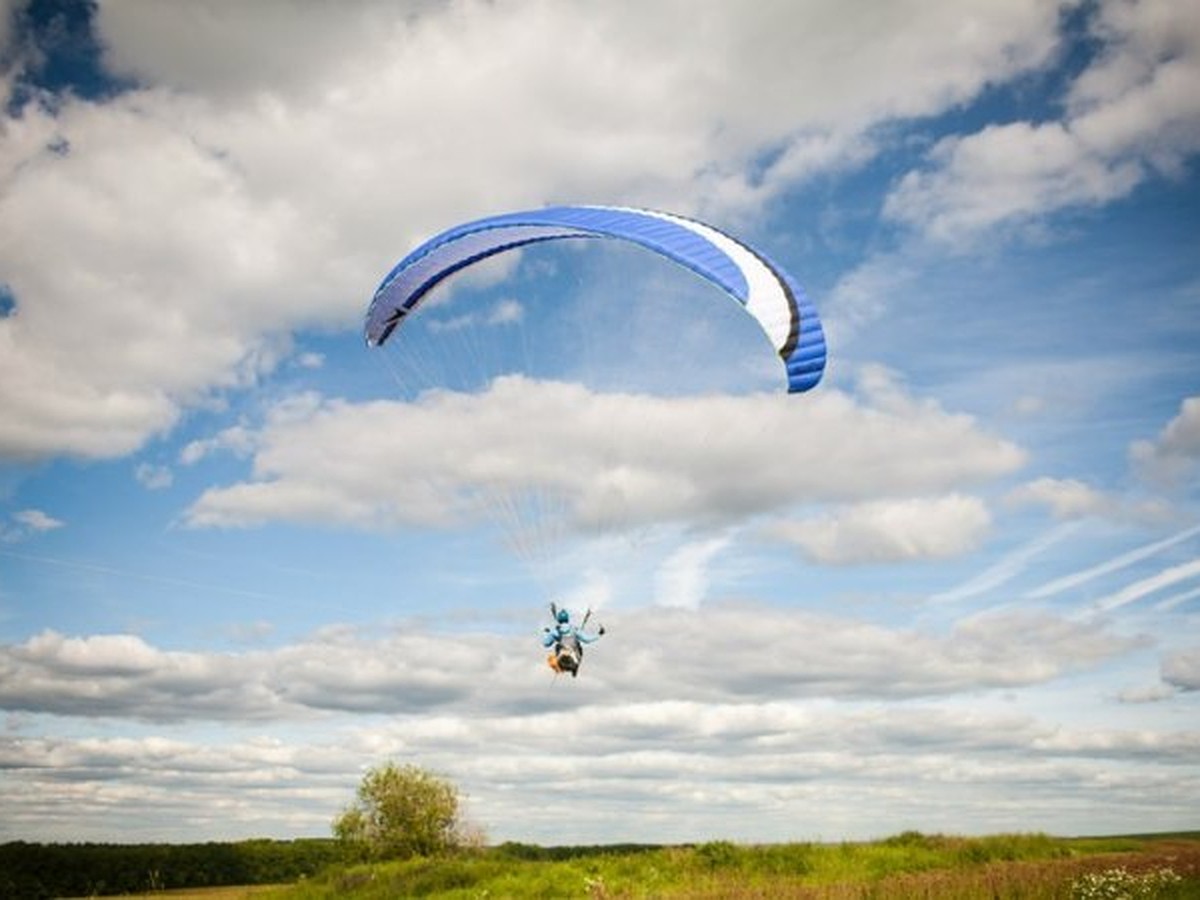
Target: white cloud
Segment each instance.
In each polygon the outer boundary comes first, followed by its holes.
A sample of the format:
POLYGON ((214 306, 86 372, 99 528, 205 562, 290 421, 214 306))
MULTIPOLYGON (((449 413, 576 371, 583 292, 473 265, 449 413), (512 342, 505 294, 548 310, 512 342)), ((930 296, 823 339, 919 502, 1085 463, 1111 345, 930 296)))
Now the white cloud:
POLYGON ((248 426, 239 424, 225 429, 213 437, 189 442, 180 451, 179 460, 182 465, 194 465, 212 453, 223 450, 242 456, 248 455, 254 450, 256 438, 255 434, 248 426))
POLYGON ((353 794, 352 774, 361 757, 321 743, 297 747, 294 743, 243 734, 224 741, 170 734, 73 738, 0 736, 0 757, 6 767, 7 837, 36 833, 44 840, 78 840, 82 834, 103 841, 114 816, 129 822, 128 840, 195 840, 185 823, 196 822, 210 839, 253 837, 268 833, 291 837, 300 834, 326 836, 335 811, 353 794))
POLYGON ((714 557, 729 545, 731 537, 726 534, 686 543, 665 560, 655 576, 655 602, 662 606, 696 610, 705 598, 709 585, 709 566, 714 557))
POLYGON ((520 324, 524 317, 524 308, 520 302, 511 298, 506 298, 494 304, 490 309, 480 313, 467 313, 443 319, 434 319, 430 321, 430 330, 435 333, 460 330, 485 326, 491 327, 520 324))
POLYGON ((1178 732, 1172 733, 1105 730, 1099 730, 1092 733, 1073 731, 1048 735, 1034 742, 1035 746, 1073 754, 1086 754, 1097 752, 1115 751, 1114 756, 1122 758, 1165 755, 1183 760, 1200 748, 1200 732, 1178 732))
POLYGON ((1132 704, 1155 703, 1169 699, 1175 695, 1175 690, 1166 684, 1160 683, 1141 687, 1125 689, 1118 693, 1117 698, 1119 702, 1132 704))
POLYGON ((360 656, 361 647, 335 630, 320 634, 312 642, 273 652, 215 653, 160 650, 134 635, 99 635, 74 639, 48 630, 19 645, 5 646, 0 668, 5 675, 0 701, 3 708, 68 715, 133 717, 156 721, 199 719, 238 721, 304 717, 305 713, 326 708, 377 710, 419 708, 450 701, 463 693, 464 685, 453 685, 456 676, 445 668, 437 639, 424 636, 414 639, 399 634, 375 646, 377 652, 360 656))
POLYGON ((135 479, 146 488, 152 490, 160 490, 171 486, 173 482, 173 473, 169 467, 142 462, 135 467, 134 474, 135 479))
POLYGON ((578 583, 566 593, 556 599, 558 606, 577 612, 588 610, 599 611, 611 602, 613 595, 613 581, 614 573, 606 569, 595 567, 589 567, 580 572, 578 583))
POLYGON ((84 638, 66 638, 52 632, 45 632, 26 641, 20 652, 21 659, 34 665, 55 664, 66 674, 100 677, 107 675, 135 675, 151 671, 162 659, 162 655, 139 638, 129 635, 107 635, 84 638))
POLYGON ((884 205, 886 217, 920 227, 932 239, 958 244, 994 226, 1013 221, 1021 222, 1072 205, 1100 205, 1127 194, 1141 179, 1137 166, 1127 162, 1110 163, 1092 156, 1063 124, 1055 122, 1037 125, 1025 123, 991 126, 973 135, 943 139, 931 153, 932 169, 907 173, 884 205))
POLYGON ((233 17, 221 2, 197 2, 171 14, 157 3, 132 1, 99 7, 96 24, 106 67, 113 73, 153 85, 160 84, 229 101, 246 94, 282 95, 286 98, 320 89, 323 83, 374 46, 402 39, 410 29, 411 15, 437 3, 410 2, 393 4, 391 16, 377 4, 349 3, 333 7, 283 0, 265 0, 233 17), (226 55, 218 64, 212 53, 221 47, 226 55))
POLYGON ((314 352, 305 352, 298 355, 295 360, 295 365, 300 368, 313 370, 322 368, 325 363, 325 357, 323 354, 314 352))
POLYGON ((1036 504, 1048 506, 1056 518, 1069 519, 1098 514, 1110 508, 1111 501, 1105 494, 1076 479, 1060 479, 1043 477, 1027 483, 1012 491, 1008 496, 1008 501, 1015 504, 1036 504))
POLYGON ((490 313, 487 321, 489 325, 511 324, 520 322, 524 316, 524 309, 520 302, 511 298, 506 298, 495 304, 490 313))
POLYGON ((1200 148, 1200 103, 1195 90, 1200 81, 1200 13, 1189 5, 1163 0, 1112 0, 1101 7, 1093 31, 1104 44, 1097 61, 1083 72, 1072 87, 1067 100, 1073 125, 1083 142, 1103 155, 1139 154, 1147 165, 1174 175, 1186 157, 1200 148))
POLYGON ((13 518, 16 522, 32 531, 39 532, 48 531, 62 527, 65 523, 37 509, 24 509, 13 514, 13 518))
POLYGON ((1200 459, 1200 395, 1183 399, 1179 413, 1163 429, 1154 441, 1137 441, 1130 447, 1130 455, 1135 466, 1144 476, 1157 483, 1169 485, 1177 482, 1190 472, 1194 471, 1200 459))
POLYGON ((1187 821, 1197 799, 1195 788, 1179 771, 1197 752, 1196 731, 1152 733, 1109 728, 1066 728, 1010 711, 940 707, 927 704, 827 706, 775 699, 757 703, 633 700, 606 707, 493 711, 456 715, 395 716, 368 723, 334 719, 284 739, 215 730, 200 736, 172 732, 94 737, 5 735, 0 742, 6 792, 6 839, 104 839, 114 818, 131 820, 130 839, 189 840, 186 822, 219 837, 326 835, 333 816, 352 797, 358 773, 385 758, 416 759, 453 779, 467 794, 467 812, 497 841, 510 839, 562 844, 588 840, 694 841, 715 838, 754 841, 782 832, 797 838, 827 839, 831 820, 842 837, 871 837, 906 827, 915 811, 936 807, 946 820, 972 832, 1013 831, 1060 808, 1078 806, 1094 827, 1111 827, 1131 810, 1152 807, 1170 820, 1187 821), (576 798, 570 824, 554 804, 531 807, 527 798, 538 791, 576 798), (881 781, 891 782, 886 804, 878 803, 881 781))
POLYGON ((1047 507, 1056 519, 1065 520, 1094 517, 1151 523, 1166 521, 1172 518, 1170 508, 1165 502, 1157 500, 1135 500, 1103 492, 1077 479, 1064 479, 1041 477, 1018 487, 1009 493, 1005 499, 1011 506, 1038 505, 1047 507))
POLYGON ((1097 59, 1081 73, 1068 92, 1067 114, 1062 121, 1009 123, 989 126, 974 134, 944 139, 931 151, 929 168, 906 174, 885 204, 886 216, 917 227, 934 240, 960 244, 998 226, 1027 223, 1063 208, 1101 205, 1128 194, 1154 171, 1177 174, 1184 160, 1200 149, 1200 19, 1192 5, 1163 0, 1137 3, 1117 0, 1097 6, 1092 29, 1101 43, 1097 59))
MULTIPOLYGON (((910 806, 951 805, 960 828, 1013 828, 1015 821, 970 818, 982 791, 1037 800, 1093 797, 1098 785, 1123 815, 1138 797, 1164 799, 1152 784, 1162 768, 1194 759, 1197 733, 1064 727, 987 701, 988 692, 1050 682, 1141 646, 1094 623, 1028 613, 971 617, 935 634, 796 610, 713 605, 702 611, 659 608, 653 612, 657 632, 670 636, 670 654, 645 639, 647 609, 612 612, 608 635, 590 650, 584 676, 564 686, 545 668, 536 634, 434 633, 408 622, 393 629, 332 628, 272 649, 220 653, 169 650, 130 634, 69 637, 50 631, 0 649, 0 707, 15 712, 0 739, 8 837, 79 840, 106 834, 113 817, 135 811, 149 839, 238 836, 324 834, 363 766, 389 758, 414 759, 452 777, 470 796, 469 810, 499 840, 606 840, 767 839, 820 799, 820 813, 806 825, 818 837, 834 816, 841 836, 876 834, 884 814, 898 831, 910 806), (567 791, 578 799, 577 835, 522 800, 534 790, 567 791), (16 723, 66 715, 103 718, 103 734, 74 738, 38 725, 34 736, 16 723), (863 820, 857 812, 883 781, 890 784, 890 802, 863 820), (448 665, 448 642, 471 651, 471 666, 448 665), (640 834, 636 827, 678 829, 685 818, 692 832, 640 834), (1134 758, 1142 767, 1125 782, 1122 764, 1134 758), (671 808, 670 822, 654 819, 665 801, 671 808), (207 722, 201 731, 174 723, 207 722)), ((1195 800, 1174 782, 1171 803, 1195 800)))
MULTIPOLYGON (((370 74, 386 83, 401 74, 426 89, 405 97, 405 109, 418 108, 436 120, 460 115, 438 100, 477 93, 504 97, 515 118, 523 119, 534 99, 565 115, 572 96, 582 112, 572 123, 602 133, 590 117, 633 119, 647 132, 685 133, 702 121, 724 120, 728 133, 718 138, 741 151, 793 133, 798 125, 858 127, 880 119, 926 114, 974 95, 991 79, 1003 79, 1044 61, 1056 45, 1056 3, 963 3, 952 13, 917 2, 896 3, 886 9, 830 3, 765 5, 736 10, 717 5, 700 8, 686 2, 535 5, 500 9, 483 2, 384 4, 361 2, 295 16, 296 3, 264 2, 233 20, 219 3, 195 3, 185 16, 168 16, 153 2, 131 2, 100 10, 99 25, 108 64, 116 71, 152 83, 226 99, 244 94, 313 97, 335 85, 343 102, 355 101, 348 89, 370 74), (502 57, 498 47, 536 51, 502 57), (216 62, 218 49, 228 52, 223 65, 216 62), (823 83, 823 91, 803 90, 812 83, 823 83), (801 38, 807 52, 795 52, 801 38)), ((820 133, 797 143, 809 147, 820 133)), ((496 118, 473 112, 493 126, 496 118)))
POLYGON ((1162 663, 1162 677, 1165 682, 1179 689, 1186 691, 1200 691, 1200 647, 1177 652, 1166 657, 1162 663))
MULTIPOLYGON (((254 479, 206 491, 187 512, 187 521, 196 526, 238 526, 280 519, 384 527, 404 523, 439 523, 489 510, 506 517, 527 507, 563 516, 565 528, 607 529, 678 520, 728 522, 800 502, 839 501, 942 490, 1003 475, 1023 463, 1023 451, 978 429, 972 418, 947 413, 934 404, 913 399, 885 373, 873 370, 864 381, 865 402, 830 389, 793 401, 771 395, 666 398, 593 392, 579 385, 535 382, 519 377, 500 378, 482 395, 433 392, 412 403, 329 401, 289 417, 273 416, 255 437, 254 479), (397 459, 404 460, 404 478, 394 477, 397 459)), ((547 528, 547 522, 521 519, 518 528, 547 528)))
POLYGON ((278 327, 273 310, 292 303, 302 318, 319 319, 330 282, 314 271, 303 285, 290 283, 284 252, 321 255, 319 229, 297 221, 282 203, 260 208, 241 177, 187 131, 176 129, 162 98, 148 97, 103 107, 68 102, 55 117, 29 109, 0 146, 0 167, 12 181, 0 204, 1 268, 16 300, 16 313, 0 320, 0 409, 0 451, 9 456, 35 456, 56 450, 97 457, 125 454, 177 421, 180 403, 193 401, 209 389, 244 384, 275 363, 283 344, 269 336, 278 327), (67 154, 46 153, 42 145, 61 136, 73 146, 67 154))
POLYGON ((914 498, 852 505, 813 519, 791 521, 772 527, 771 533, 798 546, 807 559, 814 562, 839 565, 948 558, 977 549, 989 527, 991 518, 984 504, 978 498, 954 494, 936 498, 914 498))
POLYGON ((11 514, 8 522, 0 522, 0 542, 11 543, 21 541, 35 534, 48 532, 65 526, 65 522, 49 515, 42 510, 30 508, 17 511, 11 514))
POLYGON ((831 344, 835 345, 848 339, 857 330, 874 322, 885 314, 895 296, 902 293, 914 277, 911 260, 900 254, 881 254, 872 257, 840 278, 822 305, 822 320, 826 327, 831 344))
POLYGON ((166 722, 198 720, 219 722, 306 721, 319 713, 468 713, 517 714, 534 706, 560 708, 623 706, 629 699, 766 703, 780 696, 850 699, 931 697, 1040 684, 1140 647, 1141 641, 1112 634, 1097 622, 1073 621, 1042 613, 991 614, 962 619, 945 633, 926 633, 842 617, 750 606, 707 604, 701 609, 657 607, 653 613, 656 631, 670 646, 645 640, 646 608, 605 612, 606 636, 588 650, 586 671, 568 694, 546 695, 548 678, 537 633, 506 636, 479 631, 438 634, 413 623, 368 632, 330 626, 298 642, 271 649, 213 652, 165 650, 129 633, 72 637, 48 630, 17 644, 0 645, 0 709, 16 712, 166 722), (470 666, 448 664, 447 648, 470 648, 470 666))

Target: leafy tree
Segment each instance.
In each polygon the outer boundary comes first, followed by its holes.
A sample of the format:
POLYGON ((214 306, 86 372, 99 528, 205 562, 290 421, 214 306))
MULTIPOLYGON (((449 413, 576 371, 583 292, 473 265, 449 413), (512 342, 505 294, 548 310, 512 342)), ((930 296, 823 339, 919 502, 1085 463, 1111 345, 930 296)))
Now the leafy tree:
POLYGON ((462 844, 464 831, 459 820, 459 795, 456 787, 444 778, 412 764, 400 766, 390 762, 382 766, 368 770, 358 787, 356 799, 333 823, 334 835, 356 855, 376 859, 403 859, 415 856, 431 856, 457 849, 462 844))

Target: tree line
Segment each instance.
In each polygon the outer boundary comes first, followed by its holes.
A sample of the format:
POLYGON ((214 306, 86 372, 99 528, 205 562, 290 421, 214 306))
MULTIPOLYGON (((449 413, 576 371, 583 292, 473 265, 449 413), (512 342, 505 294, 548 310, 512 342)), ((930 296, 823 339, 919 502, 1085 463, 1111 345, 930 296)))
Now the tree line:
POLYGON ((344 859, 345 848, 335 839, 270 840, 256 839, 229 843, 165 844, 123 844, 97 843, 45 844, 20 841, 0 844, 0 897, 37 898, 135 893, 157 890, 291 882, 313 875, 328 866, 344 859))

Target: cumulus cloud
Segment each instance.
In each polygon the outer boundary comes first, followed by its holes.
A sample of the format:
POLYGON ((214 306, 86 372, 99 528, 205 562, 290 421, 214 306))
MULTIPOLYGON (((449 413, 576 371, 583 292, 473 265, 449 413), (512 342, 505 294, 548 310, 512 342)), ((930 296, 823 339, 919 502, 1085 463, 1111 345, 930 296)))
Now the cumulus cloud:
POLYGON ((1175 689, 1163 683, 1124 689, 1117 694, 1118 701, 1122 703, 1139 704, 1157 703, 1169 699, 1175 695, 1175 689))
POLYGON ((310 232, 283 208, 258 208, 241 180, 212 152, 199 149, 193 136, 164 124, 151 99, 143 106, 69 104, 55 116, 28 110, 0 146, 0 164, 11 184, 0 203, 0 233, 6 246, 0 267, 16 301, 16 312, 0 321, 0 409, 0 449, 8 457, 35 457, 55 450, 93 457, 118 456, 137 448, 150 435, 172 427, 183 402, 195 401, 208 390, 245 384, 276 363, 285 345, 270 336, 283 333, 272 313, 288 295, 316 319, 329 283, 317 272, 314 286, 288 285, 279 229, 294 228, 297 241, 288 252, 322 253, 299 232, 310 232), (65 154, 45 151, 46 143, 61 140, 76 148, 65 154))
POLYGON ((1200 16, 1192 6, 1165 0, 1134 2, 1116 0, 1096 6, 1090 23, 1100 51, 1070 87, 1063 120, 990 125, 977 133, 943 139, 930 153, 928 168, 907 173, 884 205, 887 217, 915 226, 935 240, 958 244, 999 226, 1027 223, 1064 208, 1097 206, 1125 196, 1154 173, 1172 175, 1180 171, 1183 161, 1200 149, 1200 16))
POLYGON ((375 527, 446 522, 485 509, 507 514, 534 498, 538 510, 562 510, 568 527, 591 530, 679 520, 726 522, 804 501, 841 501, 942 489, 1006 474, 1024 461, 1019 447, 981 431, 970 417, 948 413, 934 404, 914 399, 884 374, 875 371, 865 386, 866 401, 829 389, 794 403, 769 395, 667 398, 595 392, 576 384, 537 382, 517 376, 499 378, 483 394, 430 393, 411 403, 323 401, 293 415, 274 415, 256 435, 252 480, 207 490, 189 509, 185 519, 194 526, 241 526, 281 519, 375 527))
POLYGON ((1200 732, 1150 732, 1102 730, 1093 732, 1073 731, 1048 735, 1035 742, 1035 746, 1062 753, 1083 755, 1112 753, 1114 758, 1127 759, 1142 757, 1170 758, 1183 763, 1200 748, 1200 732))
POLYGON ((738 606, 708 605, 702 610, 660 607, 654 617, 661 634, 670 636, 670 654, 661 647, 620 637, 641 633, 644 611, 612 611, 605 616, 609 635, 588 650, 588 677, 575 682, 571 694, 545 694, 548 677, 534 634, 507 637, 482 632, 454 634, 453 647, 470 647, 471 666, 448 665, 446 636, 410 624, 370 634, 346 628, 329 628, 303 641, 273 649, 221 653, 165 650, 129 633, 72 637, 48 630, 21 643, 0 645, 0 708, 20 712, 157 721, 303 721, 321 713, 398 714, 621 705, 630 697, 721 702, 767 701, 780 695, 843 698, 910 698, 1043 683, 1139 646, 1137 641, 1111 634, 1098 624, 1076 622, 1044 614, 1015 613, 964 618, 946 633, 923 633, 840 617, 738 606))
POLYGON ((66 523, 38 509, 25 509, 14 512, 8 517, 8 521, 0 521, 0 542, 15 542, 23 540, 33 535, 54 530, 63 527, 66 523))
POLYGON ((1200 459, 1200 396, 1187 397, 1182 403, 1180 412, 1168 423, 1154 440, 1137 441, 1130 448, 1131 458, 1138 471, 1153 482, 1168 485, 1174 484, 1195 468, 1200 459))
POLYGON ((1162 662, 1162 675, 1163 681, 1183 691, 1195 691, 1200 690, 1200 648, 1192 648, 1168 655, 1162 662))
MULTIPOLYGON (((211 836, 326 834, 331 817, 350 798, 362 767, 387 759, 414 759, 452 777, 468 795, 468 810, 496 840, 581 841, 598 834, 613 840, 767 839, 782 827, 819 837, 836 817, 840 836, 870 836, 904 827, 905 816, 932 803, 965 829, 992 831, 1017 828, 1044 802, 1048 811, 1086 801, 1100 785, 1122 816, 1146 801, 1186 818, 1197 798, 1176 768, 1194 760, 1200 736, 1193 730, 1076 729, 987 702, 978 691, 1048 679, 1130 647, 1130 641, 1057 617, 1006 616, 965 620, 938 637, 848 620, 774 611, 769 635, 755 609, 727 608, 710 614, 661 609, 665 627, 681 637, 677 652, 666 656, 613 638, 636 632, 643 614, 615 619, 609 637, 589 652, 588 672, 565 690, 548 689, 549 673, 523 637, 512 668, 497 667, 497 655, 511 652, 481 635, 469 636, 482 671, 450 674, 459 691, 421 691, 409 707, 387 693, 405 691, 404 677, 387 671, 427 668, 446 675, 445 645, 436 635, 395 634, 336 631, 262 654, 187 654, 181 659, 130 635, 69 638, 51 633, 0 650, 4 707, 22 690, 41 702, 17 707, 34 716, 87 701, 87 679, 129 679, 123 715, 209 718, 203 732, 174 730, 169 722, 92 736, 26 735, 12 722, 0 738, 0 767, 5 773, 6 814, 0 833, 15 839, 103 839, 114 815, 136 814, 129 839, 189 839, 188 822, 211 836), (265 707, 264 688, 286 698, 270 709, 293 720, 285 735, 259 736, 255 724, 223 725, 221 707, 206 698, 236 681, 245 688, 225 697, 233 707, 265 707), (527 797, 536 791, 570 794, 579 802, 574 832, 565 832, 557 810, 530 809, 527 797), (891 801, 883 810, 866 802, 890 783, 891 801), (179 677, 184 669, 205 673, 207 684, 179 677), (1162 778, 1174 778, 1169 800, 1157 787, 1162 778), (967 692, 956 706, 945 693, 967 692)), ((113 704, 92 714, 114 715, 113 704)))
POLYGON ((443 652, 436 636, 395 633, 383 641, 362 643, 362 639, 335 628, 304 643, 273 652, 213 653, 162 650, 133 635, 66 636, 47 630, 20 644, 5 646, 0 665, 5 687, 0 688, 0 705, 7 709, 91 717, 133 717, 156 721, 199 719, 242 721, 303 717, 309 712, 330 709, 379 712, 429 708, 464 696, 465 679, 447 669, 443 652), (368 645, 374 650, 360 656, 368 645))
POLYGON ((536 100, 561 113, 572 93, 586 112, 574 124, 601 133, 589 117, 634 119, 645 132, 686 133, 701 121, 724 120, 730 131, 718 139, 742 151, 809 126, 795 141, 794 157, 826 156, 814 147, 833 125, 856 128, 881 118, 921 115, 971 96, 993 79, 1003 79, 1044 61, 1056 45, 1054 5, 1033 2, 964 4, 953 14, 913 1, 883 11, 817 3, 800 8, 770 5, 740 10, 667 2, 652 7, 621 1, 600 9, 573 3, 498 10, 481 2, 396 4, 352 3, 337 11, 307 9, 304 17, 294 15, 294 1, 259 3, 253 13, 230 20, 218 4, 196 3, 184 17, 167 16, 154 3, 134 2, 100 10, 98 25, 110 69, 148 83, 221 98, 259 92, 311 98, 334 84, 344 88, 369 74, 389 80, 402 74, 429 88, 406 101, 431 116, 461 115, 436 103, 438 95, 503 94, 519 119, 536 100), (826 74, 834 66, 842 75, 821 92, 797 90, 826 74), (496 63, 499 46, 532 48, 501 66, 496 63), (669 121, 653 122, 647 111, 671 109, 669 121), (795 54, 795 39, 802 34, 808 52, 795 54), (217 48, 228 51, 227 65, 216 64, 217 48), (556 38, 567 32, 576 36, 569 48, 556 38), (870 74, 861 64, 867 58, 875 64, 870 74), (933 39, 950 32, 956 40, 933 39), (663 103, 671 89, 675 104, 663 103))
MULTIPOLYGON (((903 827, 903 819, 881 823, 879 809, 863 801, 883 776, 907 785, 892 796, 903 805, 935 802, 959 821, 968 810, 1003 809, 1008 803, 979 803, 981 793, 1010 801, 1023 789, 1032 803, 1059 804, 1080 796, 1102 771, 1107 793, 1118 793, 1122 811, 1148 786, 1145 780, 1121 781, 1111 771, 1133 751, 1164 766, 1189 749, 1189 734, 1163 735, 1153 745, 1137 734, 1115 731, 1077 735, 1013 713, 944 710, 917 705, 825 708, 781 701, 747 704, 637 701, 580 713, 536 708, 532 714, 484 713, 465 718, 449 716, 397 717, 370 723, 326 722, 305 738, 284 740, 239 734, 98 736, 94 737, 0 735, 0 764, 6 775, 6 814, 0 836, 15 839, 103 839, 110 836, 113 816, 130 819, 130 840, 192 839, 185 822, 222 837, 326 835, 331 817, 350 799, 362 768, 385 758, 416 758, 453 778, 466 794, 467 810, 494 838, 570 843, 598 833, 625 840, 763 839, 782 823, 815 837, 834 814, 849 837, 903 827), (527 797, 540 791, 576 797, 575 831, 568 831, 554 806, 530 809, 527 797), (997 751, 1010 751, 1010 762, 999 761, 997 751)), ((982 831, 997 830, 996 820, 967 818, 982 831)), ((1193 797, 1175 789, 1181 806, 1193 797)))
POLYGON ((51 840, 110 839, 113 816, 129 822, 128 840, 196 840, 184 822, 201 823, 203 834, 231 839, 272 834, 288 838, 303 834, 326 835, 334 812, 353 794, 355 767, 362 758, 329 745, 304 745, 272 738, 240 736, 221 742, 164 734, 75 738, 7 736, 0 736, 0 765, 6 770, 6 838, 51 840))
POLYGON ((848 506, 816 518, 781 523, 771 528, 772 534, 796 545, 809 561, 838 565, 946 558, 965 553, 977 548, 992 521, 986 507, 978 498, 955 494, 936 498, 913 498, 890 501, 876 501, 848 506))
POLYGON ((211 438, 190 441, 180 451, 179 460, 182 465, 193 465, 216 451, 226 451, 245 456, 251 453, 255 446, 256 437, 252 429, 245 425, 241 424, 225 428, 211 438))
POLYGON ((13 513, 13 519, 20 525, 32 531, 40 532, 47 531, 62 527, 65 523, 37 509, 27 509, 13 513))
POLYGON ((697 609, 705 597, 709 582, 708 568, 713 558, 729 545, 731 539, 727 534, 690 542, 681 547, 665 560, 656 575, 655 594, 657 603, 664 606, 697 609))
POLYGON ((149 490, 161 490, 171 486, 174 478, 171 468, 144 462, 138 464, 134 470, 134 476, 137 481, 149 490))
POLYGON ((1109 508, 1110 501, 1103 493, 1076 479, 1059 479, 1044 477, 1027 483, 1011 492, 1008 499, 1013 504, 1036 504, 1048 506, 1056 518, 1067 519, 1095 514, 1109 508))
POLYGON ((955 243, 1002 223, 1027 220, 1068 206, 1099 205, 1127 194, 1140 181, 1140 171, 1131 163, 1111 164, 1092 155, 1063 124, 1055 122, 1037 125, 1026 123, 992 126, 974 135, 944 139, 930 154, 931 168, 906 174, 885 204, 885 216, 917 226, 934 239, 955 243))
POLYGON ((1151 523, 1166 521, 1173 515, 1165 501, 1132 499, 1104 492, 1077 479, 1065 479, 1042 477, 1020 486, 1009 493, 1005 499, 1010 505, 1019 506, 1033 505, 1046 507, 1056 519, 1065 520, 1093 517, 1151 523))
POLYGON ((831 342, 846 340, 856 331, 872 323, 883 316, 888 308, 887 298, 902 294, 915 276, 912 261, 902 254, 877 254, 842 276, 830 291, 822 306, 823 320, 831 342))
POLYGON ((520 302, 513 299, 507 298, 496 303, 488 310, 481 313, 467 313, 443 319, 430 321, 430 330, 435 333, 469 328, 490 327, 519 324, 524 316, 524 309, 520 302))
POLYGON ((325 358, 323 354, 312 352, 303 352, 296 357, 294 362, 297 367, 304 369, 309 369, 313 370, 322 368, 325 364, 325 358))
POLYGON ((370 288, 401 251, 440 226, 489 210, 578 197, 738 216, 813 173, 869 158, 874 126, 897 118, 932 115, 1048 59, 1057 41, 1053 4, 978 1, 945 9, 914 1, 848 12, 842 3, 693 6, 687 3, 627 4, 355 3, 328 9, 279 0, 230 14, 225 4, 198 2, 177 15, 145 1, 96 6, 94 24, 108 71, 137 85, 101 102, 65 95, 9 115, 0 147, 0 278, 15 301, 15 313, 0 318, 0 456, 27 460, 63 453, 92 458, 121 457, 175 426, 184 410, 216 392, 251 384, 290 352, 289 334, 310 326, 347 326, 359 316, 370 288))
MULTIPOLYGON (((1047 614, 1029 612, 983 615, 962 619, 946 634, 889 628, 864 621, 812 614, 710 606, 695 615, 663 610, 657 619, 672 636, 673 659, 655 673, 658 683, 678 696, 714 699, 759 696, 761 691, 786 690, 790 696, 873 697, 910 697, 1040 683, 1080 667, 1086 668, 1136 646, 1137 642, 1107 633, 1100 626, 1078 624, 1047 614), (771 627, 763 628, 764 614, 771 627)), ((653 647, 626 654, 625 664, 649 665, 653 647)), ((632 673, 627 669, 599 677, 621 691, 627 688, 621 682, 632 673)))

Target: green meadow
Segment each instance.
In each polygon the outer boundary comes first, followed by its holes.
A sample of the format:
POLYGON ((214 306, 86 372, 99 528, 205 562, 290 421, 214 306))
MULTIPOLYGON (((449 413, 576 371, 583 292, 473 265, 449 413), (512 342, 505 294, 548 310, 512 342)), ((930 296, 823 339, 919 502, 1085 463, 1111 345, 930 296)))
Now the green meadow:
POLYGON ((880 841, 749 845, 718 841, 682 846, 622 845, 551 847, 515 843, 461 850, 441 856, 372 863, 349 863, 335 841, 264 841, 195 845, 0 845, 0 898, 26 898, 121 896, 169 898, 173 900, 314 900, 320 898, 541 898, 856 898, 887 900, 918 898, 1023 898, 1027 900, 1149 900, 1153 898, 1200 898, 1200 832, 1097 838, 1060 838, 1037 833, 963 837, 906 832, 880 841))
POLYGON ((1200 834, 1121 838, 1061 839, 1037 833, 966 838, 908 832, 880 841, 830 844, 810 843, 752 846, 720 841, 680 847, 543 848, 519 844, 507 844, 448 857, 333 868, 313 878, 261 895, 279 900, 342 897, 369 898, 423 897, 444 898, 831 898, 1065 898, 1096 900, 1103 898, 1200 897, 1200 834))

